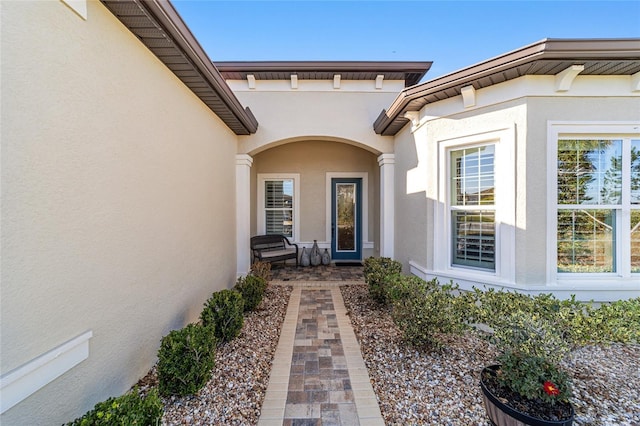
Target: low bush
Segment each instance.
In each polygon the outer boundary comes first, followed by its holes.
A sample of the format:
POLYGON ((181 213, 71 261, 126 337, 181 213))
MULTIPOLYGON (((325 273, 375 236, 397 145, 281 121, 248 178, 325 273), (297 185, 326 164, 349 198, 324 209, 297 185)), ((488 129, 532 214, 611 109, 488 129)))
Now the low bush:
POLYGON ((258 261, 251 265, 250 272, 251 275, 262 278, 267 283, 271 281, 271 263, 268 262, 258 261))
POLYGON ((482 323, 494 328, 504 327, 509 324, 509 315, 513 312, 523 312, 532 318, 552 322, 561 337, 574 346, 590 343, 607 343, 611 342, 632 343, 640 343, 640 298, 606 303, 597 308, 591 303, 576 301, 575 296, 561 301, 551 294, 541 294, 534 296, 513 292, 489 290, 483 291, 476 288, 473 292, 466 292, 461 296, 466 302, 468 309, 465 320, 470 323, 482 323))
POLYGON ((568 374, 558 366, 569 350, 569 344, 561 334, 560 317, 556 317, 555 321, 541 316, 533 316, 520 310, 506 316, 506 320, 496 330, 492 338, 500 354, 497 359, 501 366, 497 377, 500 383, 518 393, 525 398, 542 400, 551 404, 560 401, 568 401, 572 391, 568 374))
POLYGON ((238 336, 242 328, 243 324, 244 301, 242 296, 238 291, 225 289, 214 293, 206 302, 200 316, 203 325, 208 326, 213 326, 214 334, 218 339, 227 342, 238 336))
POLYGON ((238 278, 234 289, 241 294, 244 301, 244 311, 252 311, 256 309, 262 300, 267 284, 265 280, 262 277, 251 275, 238 278))
POLYGON ((209 380, 215 364, 216 340, 213 336, 213 330, 211 326, 205 326, 198 324, 189 324, 184 329, 171 331, 167 336, 163 337, 158 354, 158 370, 159 390, 162 395, 189 395, 197 393, 209 380))
POLYGON ((458 311, 458 307, 454 293, 458 288, 451 284, 440 286, 436 279, 427 282, 415 276, 409 276, 397 274, 389 278, 388 283, 391 287, 389 293, 392 303, 392 317, 394 321, 402 331, 405 339, 412 344, 418 346, 436 347, 440 345, 436 337, 436 333, 461 333, 466 327, 458 311))
POLYGON ((119 397, 113 397, 106 400, 95 405, 94 408, 72 422, 67 423, 67 426, 126 426, 133 425, 140 426, 159 425, 163 412, 163 406, 158 394, 157 389, 152 389, 145 398, 141 398, 137 386, 129 392, 119 397))
POLYGON ((577 330, 575 334, 576 340, 582 343, 605 343, 609 342, 632 343, 640 343, 640 298, 617 301, 609 303, 603 303, 598 309, 588 305, 586 312, 583 316, 574 319, 574 325, 577 330))
POLYGON ((371 297, 378 303, 387 305, 390 301, 388 296, 389 286, 389 280, 385 280, 386 277, 401 273, 403 264, 390 258, 382 257, 378 258, 372 257, 365 259, 363 271, 364 279, 368 286, 371 297))

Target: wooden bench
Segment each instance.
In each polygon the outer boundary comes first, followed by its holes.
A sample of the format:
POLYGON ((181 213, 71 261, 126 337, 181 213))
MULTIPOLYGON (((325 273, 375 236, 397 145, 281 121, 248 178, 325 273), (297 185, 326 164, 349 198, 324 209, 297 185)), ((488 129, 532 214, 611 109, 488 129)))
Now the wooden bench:
POLYGON ((298 245, 290 243, 287 237, 282 235, 259 235, 251 237, 250 243, 253 259, 266 262, 286 261, 288 259, 295 259, 297 268, 298 264, 298 245))

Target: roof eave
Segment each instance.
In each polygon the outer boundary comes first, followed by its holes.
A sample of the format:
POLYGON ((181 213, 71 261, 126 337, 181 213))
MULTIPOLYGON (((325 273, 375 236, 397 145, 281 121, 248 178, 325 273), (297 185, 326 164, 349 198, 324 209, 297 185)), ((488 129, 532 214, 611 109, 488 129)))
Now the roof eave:
POLYGON ((638 59, 640 55, 640 39, 597 39, 585 40, 563 39, 545 39, 540 41, 497 57, 492 58, 482 62, 415 86, 404 89, 396 98, 389 108, 381 113, 375 121, 373 126, 376 133, 383 135, 394 135, 397 131, 389 131, 389 126, 398 119, 406 124, 409 120, 401 117, 410 102, 434 92, 455 86, 469 84, 488 75, 496 73, 524 64, 543 59, 569 59, 578 61, 590 59, 638 59))
MULTIPOLYGON (((189 60, 197 70, 206 80, 220 100, 232 114, 235 119, 228 123, 225 118, 221 118, 229 128, 239 135, 247 135, 257 132, 258 122, 248 107, 244 108, 206 54, 169 0, 128 0, 128 2, 133 3, 152 17, 166 34, 171 37, 181 51, 189 60)), ((105 5, 109 10, 109 0, 101 0, 105 5)), ((188 88, 190 84, 177 75, 188 88)), ((170 68, 166 62, 159 56, 157 57, 170 68)), ((203 99, 205 103, 217 114, 215 110, 203 99)), ((146 45, 145 38, 140 39, 146 45)), ((153 52, 151 46, 146 46, 153 52)))

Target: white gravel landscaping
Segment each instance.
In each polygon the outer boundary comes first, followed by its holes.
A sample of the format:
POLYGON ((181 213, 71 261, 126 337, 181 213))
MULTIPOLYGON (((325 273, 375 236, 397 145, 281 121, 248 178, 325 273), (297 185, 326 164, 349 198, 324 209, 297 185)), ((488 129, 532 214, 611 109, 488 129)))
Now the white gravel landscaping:
MULTIPOLYGON (((387 311, 377 306, 369 296, 367 285, 341 286, 343 297, 369 373, 386 425, 491 425, 486 417, 479 385, 479 373, 483 367, 492 363, 496 354, 492 345, 470 333, 460 336, 442 336, 443 348, 431 352, 419 351, 406 345, 387 311)), ((640 345, 614 345, 608 346, 588 346, 573 351, 565 364, 574 379, 574 397, 572 401, 576 410, 576 425, 640 425, 640 345)))
MULTIPOLYGON (((442 348, 430 352, 417 350, 405 344, 388 311, 378 306, 369 296, 367 285, 342 285, 341 290, 386 425, 490 425, 485 413, 479 385, 479 373, 484 366, 493 363, 496 353, 492 345, 470 332, 460 336, 442 336, 442 348)), ((268 383, 271 366, 292 287, 270 285, 258 310, 245 315, 245 324, 239 337, 218 349, 213 377, 196 396, 163 398, 164 408, 163 425, 256 425, 268 383)), ((585 426, 640 426, 640 345, 615 344, 608 346, 587 346, 573 351, 564 366, 572 373, 574 389, 573 404, 576 410, 576 425, 585 426)), ((139 384, 143 393, 158 382, 154 368, 139 384)))
MULTIPOLYGON (((256 311, 245 314, 244 324, 240 335, 230 342, 220 346, 216 354, 216 364, 211 379, 197 395, 184 397, 163 397, 164 413, 162 420, 163 425, 256 425, 268 383, 271 366, 285 316, 292 287, 270 285, 265 292, 262 303, 256 311)), ((157 384, 157 375, 154 368, 140 383, 142 392, 157 384)))

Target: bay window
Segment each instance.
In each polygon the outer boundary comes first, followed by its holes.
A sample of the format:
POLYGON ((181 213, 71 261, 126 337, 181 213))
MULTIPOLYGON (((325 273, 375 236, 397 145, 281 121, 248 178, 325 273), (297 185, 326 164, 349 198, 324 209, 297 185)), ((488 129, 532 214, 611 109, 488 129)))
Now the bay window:
POLYGON ((580 127, 572 126, 564 129, 558 129, 555 138, 555 190, 556 194, 555 211, 555 268, 559 276, 595 274, 629 277, 640 272, 640 137, 623 133, 609 134, 604 130, 579 133, 580 127), (563 134, 562 130, 572 130, 563 134))

